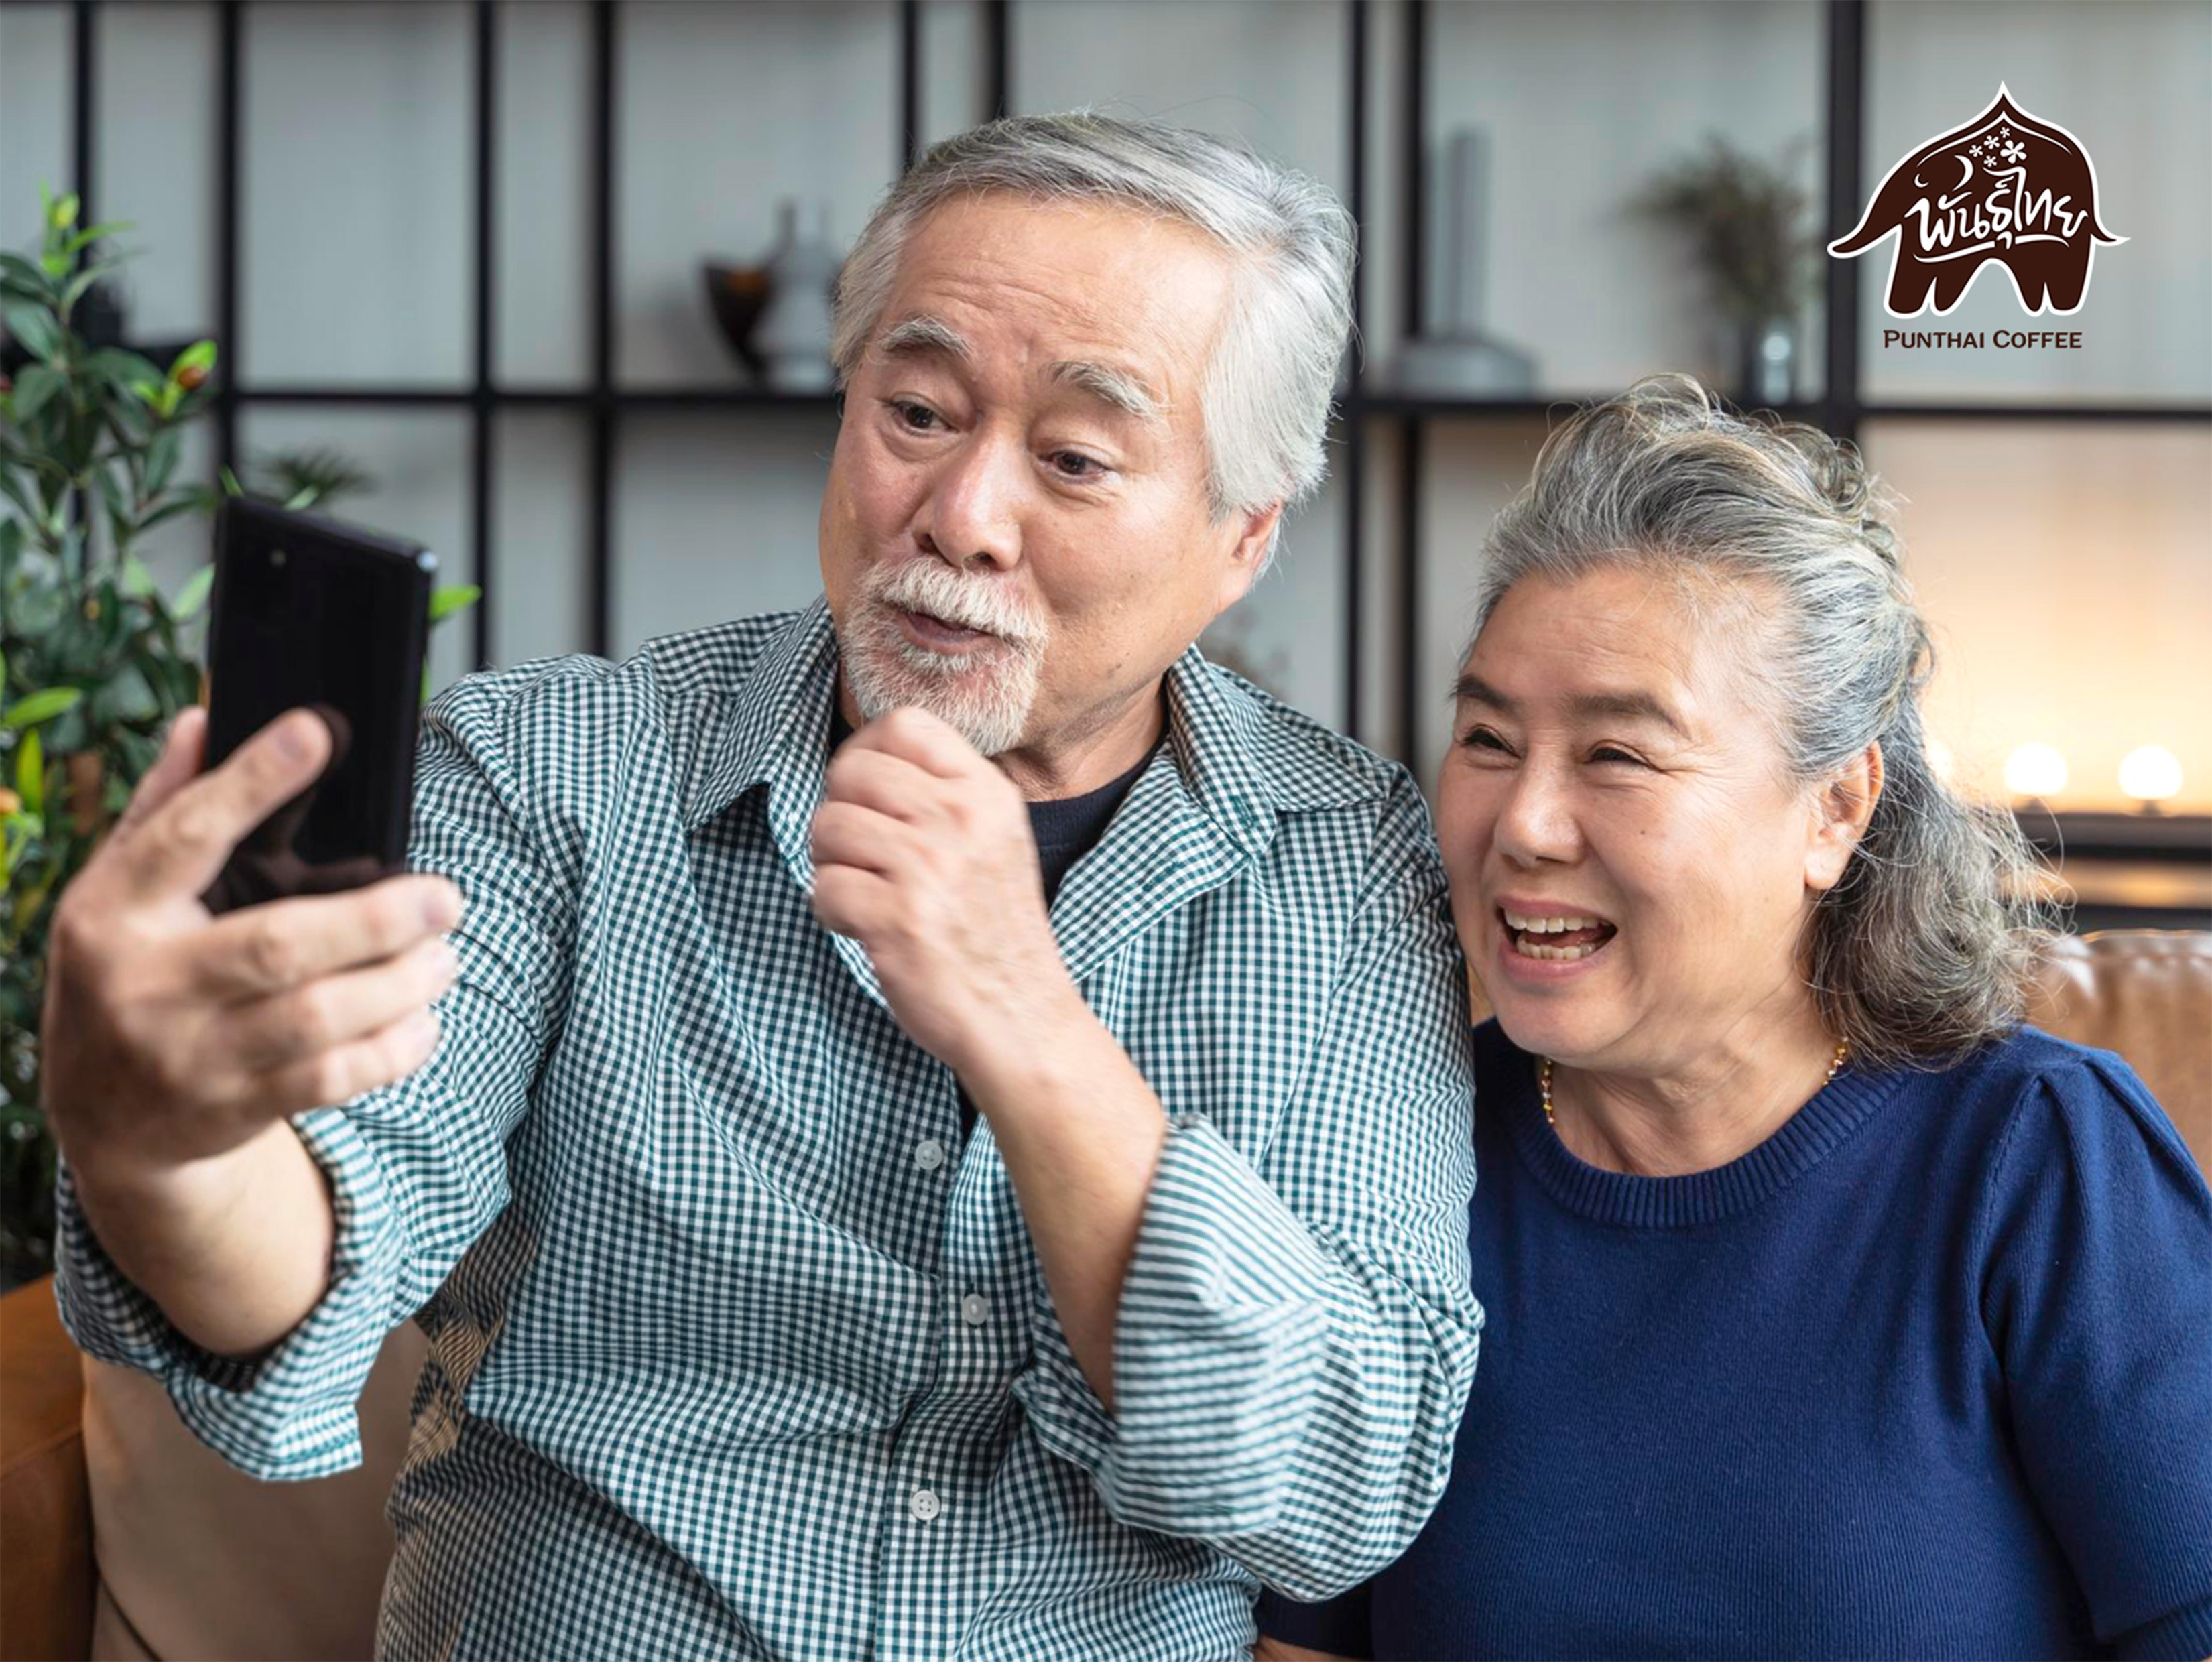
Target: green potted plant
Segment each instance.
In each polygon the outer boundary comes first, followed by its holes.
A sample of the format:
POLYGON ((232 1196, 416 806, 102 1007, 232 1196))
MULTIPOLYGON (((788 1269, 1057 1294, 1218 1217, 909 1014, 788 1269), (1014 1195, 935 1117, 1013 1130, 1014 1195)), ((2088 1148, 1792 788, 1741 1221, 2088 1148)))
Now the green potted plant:
MULTIPOLYGON (((133 548, 139 537, 170 519, 210 513, 220 498, 216 488, 175 480, 183 429, 210 406, 216 347, 207 340, 188 345, 165 368, 123 347, 92 347, 75 325, 79 302, 123 259, 90 258, 120 224, 77 228, 78 199, 41 191, 42 245, 35 258, 0 252, 0 318, 28 359, 11 380, 0 375, 0 1290, 46 1272, 51 1261, 55 1149, 40 1108, 38 1038, 47 926, 56 901, 157 755, 166 723, 202 693, 200 628, 214 571, 205 566, 167 597, 133 548)), ((339 456, 314 452, 270 458, 250 470, 256 489, 295 507, 322 504, 368 482, 339 456)), ((433 621, 451 616, 479 597, 473 586, 453 585, 433 596, 433 621)), ((247 488, 225 470, 223 489, 247 488)))
POLYGON ((1808 222, 1809 197, 1791 177, 1802 140, 1771 165, 1739 150, 1718 135, 1710 135, 1703 153, 1680 160, 1656 178, 1635 199, 1634 207, 1685 234, 1720 312, 1732 328, 1737 343, 1740 396, 1770 407, 1794 402, 1796 392, 1796 324, 1802 309, 1815 293, 1814 246, 1808 222))

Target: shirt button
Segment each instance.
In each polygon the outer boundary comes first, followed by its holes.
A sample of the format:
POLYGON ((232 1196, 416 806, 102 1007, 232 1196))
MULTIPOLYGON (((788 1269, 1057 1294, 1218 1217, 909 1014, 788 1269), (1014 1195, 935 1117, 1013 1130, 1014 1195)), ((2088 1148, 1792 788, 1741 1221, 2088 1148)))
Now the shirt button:
POLYGON ((941 1509, 940 1501, 934 1492, 927 1489, 915 1490, 910 1498, 909 1507, 911 1516, 917 1521, 926 1523, 938 1516, 941 1509))
POLYGON ((918 1168, 924 1171, 935 1170, 945 1163, 946 1156, 945 1146, 939 1140, 933 1138, 924 1140, 915 1146, 913 1157, 918 1168))
POLYGON ((971 1293, 962 1299, 960 1305, 961 1317, 965 1323, 972 1326, 981 1326, 988 1320, 990 1311, 988 1301, 980 1294, 971 1293))

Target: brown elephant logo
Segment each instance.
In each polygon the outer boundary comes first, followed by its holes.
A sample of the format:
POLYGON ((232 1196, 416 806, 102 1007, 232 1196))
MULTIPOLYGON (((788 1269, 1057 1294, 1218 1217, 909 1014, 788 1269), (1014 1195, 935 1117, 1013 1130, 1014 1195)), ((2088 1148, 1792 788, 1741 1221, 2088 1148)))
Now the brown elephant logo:
POLYGON ((1930 139, 1896 164, 1875 192, 1856 228, 1827 247, 1832 256, 1855 258, 1895 234, 1897 240, 1886 307, 1894 318, 1913 318, 1929 307, 1940 317, 1955 309, 1984 268, 1994 264, 2009 275, 2025 312, 2072 315, 2086 299, 2096 246, 2128 240, 2104 230, 2098 221, 2095 169, 2088 153, 2068 130, 2021 111, 2002 83, 1993 104, 1969 123, 1930 139))

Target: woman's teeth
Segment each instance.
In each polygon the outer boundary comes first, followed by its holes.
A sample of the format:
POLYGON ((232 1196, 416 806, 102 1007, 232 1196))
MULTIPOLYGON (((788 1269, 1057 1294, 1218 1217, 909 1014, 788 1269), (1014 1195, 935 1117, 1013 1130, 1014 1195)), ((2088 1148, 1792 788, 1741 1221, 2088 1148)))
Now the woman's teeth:
POLYGON ((1534 944, 1516 935, 1515 938, 1516 950, 1522 955, 1540 960, 1576 961, 1588 956, 1599 949, 1597 943, 1558 947, 1534 944))
POLYGON ((1618 931, 1604 919, 1569 914, 1545 917, 1524 915, 1500 909, 1515 950, 1521 955, 1540 960, 1573 961, 1584 958, 1601 949, 1618 931), (1563 937, 1555 943, 1540 939, 1549 934, 1563 937))
POLYGON ((1534 933, 1555 932, 1602 926, 1604 919, 1576 916, 1539 917, 1525 916, 1505 910, 1503 914, 1510 927, 1534 933))

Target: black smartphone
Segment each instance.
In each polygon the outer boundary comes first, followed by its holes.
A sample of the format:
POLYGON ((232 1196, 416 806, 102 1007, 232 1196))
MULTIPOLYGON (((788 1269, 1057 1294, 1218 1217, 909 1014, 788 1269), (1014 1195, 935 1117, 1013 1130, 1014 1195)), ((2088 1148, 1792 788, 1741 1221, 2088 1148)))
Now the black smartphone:
POLYGON ((287 710, 312 707, 331 730, 332 754, 319 778, 258 825, 235 849, 203 902, 218 913, 295 894, 330 892, 369 883, 404 868, 435 555, 422 547, 325 517, 231 496, 218 510, 209 654, 209 717, 204 765, 210 770, 287 710))

